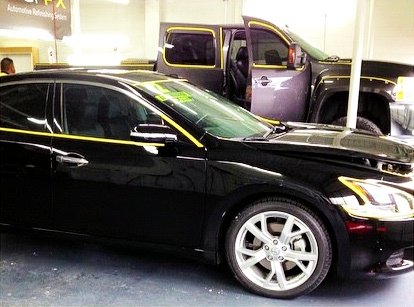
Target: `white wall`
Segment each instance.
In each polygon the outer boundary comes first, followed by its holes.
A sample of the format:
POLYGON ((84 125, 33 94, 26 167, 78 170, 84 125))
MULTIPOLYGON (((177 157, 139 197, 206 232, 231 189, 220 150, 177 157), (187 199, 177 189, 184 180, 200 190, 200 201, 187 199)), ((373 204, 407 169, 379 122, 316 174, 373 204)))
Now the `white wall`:
MULTIPOLYGON (((351 57, 353 48, 354 24, 357 0, 297 0, 293 1, 279 0, 129 0, 128 4, 120 4, 113 0, 71 0, 75 3, 79 1, 80 34, 84 35, 84 39, 70 43, 64 42, 57 42, 59 62, 66 62, 69 58, 77 55, 88 62, 101 58, 108 63, 112 59, 141 59, 146 58, 155 59, 157 50, 158 34, 159 21, 178 22, 221 23, 240 23, 242 14, 255 16, 270 20, 279 25, 288 24, 290 28, 329 54, 334 54, 344 57, 351 57)), ((375 59, 414 63, 414 0, 373 0, 374 4, 373 14, 372 49, 365 50, 365 58, 371 57, 375 59)), ((34 40, 0 37, 0 47, 21 46, 39 47, 39 58, 41 62, 49 62, 47 51, 50 46, 54 47, 54 41, 49 42, 34 40)))
POLYGON ((375 10, 374 29, 375 33, 373 45, 373 57, 381 59, 390 59, 414 64, 414 0, 375 0, 375 10))
POLYGON ((72 33, 79 35, 79 39, 70 42, 76 56, 75 59, 69 57, 69 62, 71 59, 78 63, 86 65, 94 62, 100 59, 105 63, 110 64, 114 64, 121 59, 142 57, 145 53, 146 38, 145 31, 146 27, 145 20, 145 0, 136 0, 130 1, 128 5, 99 0, 79 0, 79 18, 80 28, 77 33, 72 33))
MULTIPOLYGON (((353 48, 354 26, 357 0, 297 0, 293 1, 275 0, 244 0, 243 14, 262 18, 270 20, 279 25, 288 25, 290 29, 308 40, 328 54, 333 54, 343 57, 351 57, 353 48)), ((372 15, 373 19, 371 35, 365 42, 364 58, 402 62, 414 64, 414 0, 372 0, 373 6, 372 15), (367 43, 368 39, 372 39, 372 44, 367 43)))
POLYGON ((158 0, 160 3, 161 20, 167 22, 184 22, 221 24, 226 23, 228 24, 241 22, 242 0, 166 0, 158 0))

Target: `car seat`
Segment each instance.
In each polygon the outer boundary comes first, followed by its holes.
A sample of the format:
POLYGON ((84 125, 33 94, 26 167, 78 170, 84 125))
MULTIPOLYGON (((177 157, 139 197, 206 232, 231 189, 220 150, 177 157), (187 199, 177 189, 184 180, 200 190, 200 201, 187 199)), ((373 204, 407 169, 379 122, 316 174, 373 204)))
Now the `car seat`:
POLYGON ((238 103, 241 100, 245 99, 246 86, 247 82, 249 63, 248 62, 248 54, 247 47, 242 47, 239 48, 235 58, 231 63, 230 70, 230 76, 231 92, 230 99, 238 103))
POLYGON ((123 104, 116 97, 112 96, 105 96, 107 95, 101 97, 98 106, 98 122, 102 125, 105 137, 119 139, 129 140, 130 132, 130 128, 128 122, 128 109, 127 102, 123 104))
POLYGON ((66 121, 67 131, 71 134, 77 135, 94 136, 102 137, 104 134, 102 126, 98 122, 97 105, 92 102, 89 102, 87 92, 85 88, 71 87, 64 92, 64 101, 66 113, 66 121))

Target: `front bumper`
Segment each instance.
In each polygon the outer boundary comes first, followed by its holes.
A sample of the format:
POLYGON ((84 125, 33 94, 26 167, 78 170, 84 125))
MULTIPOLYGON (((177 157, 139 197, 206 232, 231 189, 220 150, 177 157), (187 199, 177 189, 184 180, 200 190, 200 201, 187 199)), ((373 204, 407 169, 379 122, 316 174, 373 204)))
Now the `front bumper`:
POLYGON ((363 225, 358 231, 354 226, 352 229, 348 226, 351 248, 351 277, 362 277, 385 278, 409 272, 414 269, 414 261, 413 257, 414 243, 413 244, 414 237, 413 233, 414 225, 414 220, 394 221, 382 221, 354 220, 352 225, 363 225))
POLYGON ((392 103, 390 104, 391 122, 391 136, 401 139, 413 145, 414 145, 414 103, 408 104, 402 104, 392 103))

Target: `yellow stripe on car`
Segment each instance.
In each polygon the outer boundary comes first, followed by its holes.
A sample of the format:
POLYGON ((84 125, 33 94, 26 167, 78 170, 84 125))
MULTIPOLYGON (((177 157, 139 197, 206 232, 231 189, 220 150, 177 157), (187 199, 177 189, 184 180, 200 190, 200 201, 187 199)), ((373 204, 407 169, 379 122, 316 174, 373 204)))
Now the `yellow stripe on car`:
POLYGON ((112 139, 87 136, 74 135, 42 132, 35 131, 16 129, 0 127, 0 131, 3 132, 15 133, 33 135, 48 137, 67 139, 79 140, 84 141, 89 141, 105 143, 119 144, 123 145, 146 146, 154 146, 161 147, 166 146, 162 143, 151 143, 139 142, 124 140, 112 139))

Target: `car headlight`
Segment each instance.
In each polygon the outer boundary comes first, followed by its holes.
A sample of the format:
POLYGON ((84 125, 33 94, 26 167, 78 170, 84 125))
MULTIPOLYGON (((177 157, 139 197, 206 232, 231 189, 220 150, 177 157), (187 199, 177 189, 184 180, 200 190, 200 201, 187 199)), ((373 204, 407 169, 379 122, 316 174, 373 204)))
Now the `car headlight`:
POLYGON ((338 177, 339 181, 352 191, 352 193, 342 192, 340 197, 331 198, 332 202, 341 206, 345 209, 347 213, 353 216, 363 218, 372 218, 384 220, 414 218, 414 196, 409 193, 381 181, 369 179, 365 180, 346 177, 338 177))

